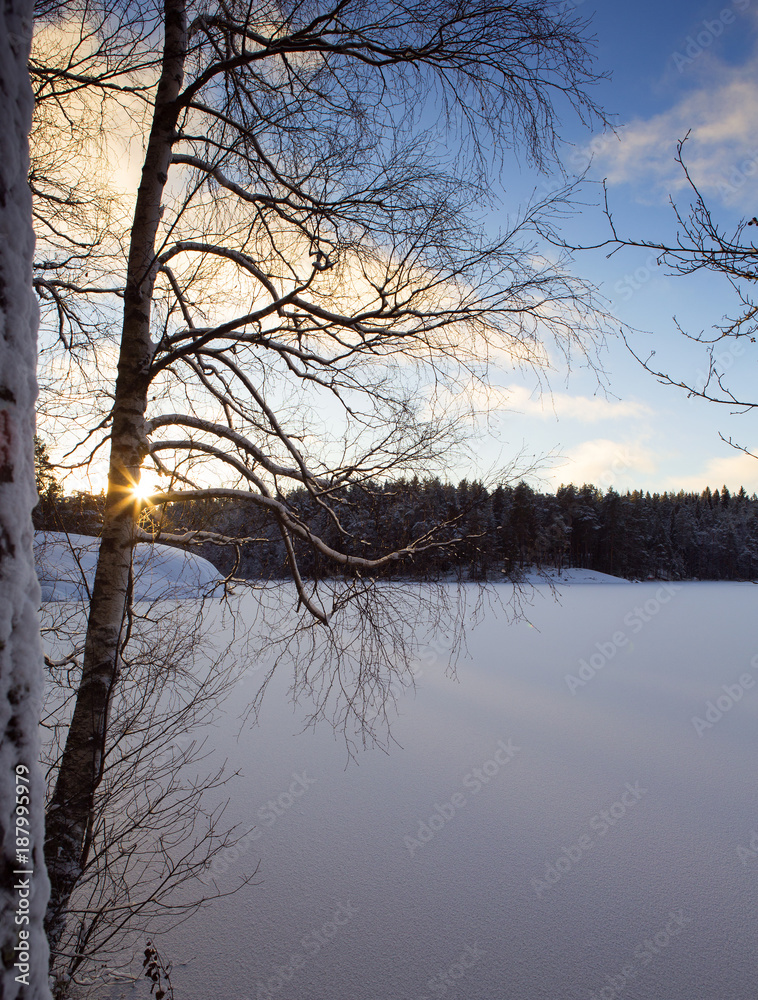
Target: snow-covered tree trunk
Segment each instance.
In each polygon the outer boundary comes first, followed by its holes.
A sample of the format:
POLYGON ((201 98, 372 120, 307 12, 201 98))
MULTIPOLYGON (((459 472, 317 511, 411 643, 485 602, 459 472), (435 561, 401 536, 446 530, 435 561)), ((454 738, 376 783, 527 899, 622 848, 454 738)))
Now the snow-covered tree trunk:
POLYGON ((34 472, 34 420, 36 391, 36 343, 38 312, 31 281, 34 242, 28 174, 28 137, 33 101, 27 70, 32 28, 32 4, 27 0, 5 0, 0 11, 0 289, 0 837, 3 855, 3 878, 0 887, 0 949, 3 963, 0 994, 7 1000, 50 997, 47 983, 48 949, 42 926, 49 890, 43 859, 43 780, 39 765, 38 726, 43 677, 43 660, 38 617, 40 593, 34 568, 31 512, 37 501, 34 472))

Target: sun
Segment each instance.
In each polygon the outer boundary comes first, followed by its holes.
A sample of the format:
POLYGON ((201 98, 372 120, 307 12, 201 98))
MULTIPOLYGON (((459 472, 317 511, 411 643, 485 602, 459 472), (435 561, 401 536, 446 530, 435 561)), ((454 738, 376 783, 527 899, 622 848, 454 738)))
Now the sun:
POLYGON ((143 503, 147 503, 155 495, 157 491, 155 487, 151 485, 144 478, 140 482, 132 485, 129 491, 130 497, 143 503))

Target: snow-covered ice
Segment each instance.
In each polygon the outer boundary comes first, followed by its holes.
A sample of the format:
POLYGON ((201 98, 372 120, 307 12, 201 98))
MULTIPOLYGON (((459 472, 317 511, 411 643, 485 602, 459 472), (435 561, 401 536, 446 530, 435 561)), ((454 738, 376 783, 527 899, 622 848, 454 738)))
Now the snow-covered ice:
POLYGON ((416 693, 401 697, 391 751, 366 750, 346 769, 344 748, 327 728, 301 732, 304 711, 287 706, 287 677, 276 678, 267 694, 258 728, 241 727, 236 713, 255 687, 255 674, 241 684, 210 739, 243 774, 231 789, 233 819, 256 832, 242 848, 221 859, 214 877, 223 891, 261 864, 256 882, 173 932, 162 949, 174 963, 173 984, 186 1000, 335 1000, 427 1000, 442 996, 472 1000, 549 1000, 740 998, 753 996, 758 850, 755 762, 758 751, 758 591, 749 584, 600 584, 562 587, 559 604, 548 586, 538 587, 526 621, 509 626, 490 612, 472 633, 455 682, 445 676, 445 657, 435 649, 425 658, 416 693), (699 732, 693 718, 715 719, 699 732))
MULTIPOLYGON (((681 1000, 752 997, 758 917, 754 904, 758 872, 758 811, 754 763, 758 752, 758 592, 752 585, 608 581, 577 571, 563 581, 535 586, 525 620, 509 625, 490 608, 470 635, 455 680, 448 677, 446 649, 434 642, 421 652, 416 691, 400 695, 389 753, 365 749, 347 769, 344 744, 325 726, 303 731, 307 704, 294 709, 288 702, 289 675, 275 674, 256 727, 240 720, 263 672, 252 669, 240 681, 217 723, 202 734, 240 776, 218 794, 231 799, 228 819, 253 832, 240 846, 221 855, 204 881, 225 893, 261 865, 253 884, 215 902, 160 941, 161 955, 173 964, 173 988, 187 1000, 429 1000, 433 997, 530 1000, 681 1000)), ((253 623, 260 594, 240 597, 242 620, 253 623)), ((108 997, 139 996, 118 984, 108 997)), ((281 587, 275 600, 295 596, 281 587)), ((208 623, 222 612, 208 607, 208 623)))

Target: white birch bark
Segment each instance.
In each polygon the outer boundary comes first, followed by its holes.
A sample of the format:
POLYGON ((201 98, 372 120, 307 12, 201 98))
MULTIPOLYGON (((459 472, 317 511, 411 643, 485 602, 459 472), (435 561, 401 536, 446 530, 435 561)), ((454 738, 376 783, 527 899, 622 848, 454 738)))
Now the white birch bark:
POLYGON ((28 174, 28 137, 33 102, 27 69, 32 27, 32 4, 26 0, 6 0, 0 10, 0 344, 0 835, 3 857, 3 878, 0 884, 0 950, 3 962, 0 993, 6 1000, 50 998, 47 975, 48 949, 42 926, 49 890, 43 859, 43 822, 44 784, 40 769, 38 729, 43 679, 43 659, 38 616, 40 593, 33 562, 31 512, 37 501, 34 472, 34 428, 38 311, 31 283, 34 242, 28 174))

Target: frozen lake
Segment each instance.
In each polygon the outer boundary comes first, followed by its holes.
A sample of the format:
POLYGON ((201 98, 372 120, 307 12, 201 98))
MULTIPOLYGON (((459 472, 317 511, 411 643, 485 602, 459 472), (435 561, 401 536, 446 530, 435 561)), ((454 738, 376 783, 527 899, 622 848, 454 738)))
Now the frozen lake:
POLYGON ((445 651, 428 649, 416 692, 403 695, 391 730, 398 743, 387 753, 366 749, 347 768, 344 743, 326 727, 300 733, 302 715, 286 704, 286 678, 275 679, 266 697, 259 725, 238 732, 236 713, 254 689, 253 678, 241 681, 211 739, 243 774, 233 786, 229 818, 257 831, 246 847, 219 860, 216 878, 222 890, 260 864, 258 884, 218 902, 170 935, 161 948, 173 965, 173 987, 183 1000, 422 1000, 442 996, 472 1000, 614 1000, 742 1000, 755 995, 758 867, 758 591, 750 584, 600 584, 565 586, 557 604, 547 587, 537 588, 527 623, 508 624, 490 612, 468 638, 468 654, 459 661, 457 682, 445 677, 445 651))

